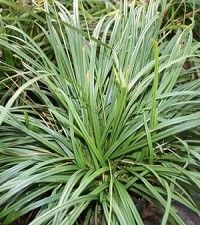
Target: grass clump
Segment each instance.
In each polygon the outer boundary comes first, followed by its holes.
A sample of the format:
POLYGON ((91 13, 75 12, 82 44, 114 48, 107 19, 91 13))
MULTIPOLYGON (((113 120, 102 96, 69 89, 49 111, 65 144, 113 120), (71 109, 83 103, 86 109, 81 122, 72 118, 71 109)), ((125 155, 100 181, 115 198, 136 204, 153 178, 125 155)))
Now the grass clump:
POLYGON ((7 28, 14 31, 14 35, 0 35, 0 45, 12 51, 21 62, 22 68, 13 68, 14 74, 22 79, 22 83, 12 95, 0 106, 0 152, 1 156, 0 161, 0 221, 4 224, 11 224, 20 217, 33 211, 36 215, 29 225, 50 224, 56 225, 89 224, 134 224, 145 224, 136 201, 141 198, 151 202, 158 207, 162 216, 161 224, 185 224, 173 206, 174 201, 179 202, 199 214, 198 205, 192 193, 199 191, 199 168, 200 150, 199 145, 200 109, 200 84, 198 78, 188 82, 191 74, 198 72, 199 52, 199 44, 192 39, 192 24, 177 32, 170 40, 165 39, 159 31, 167 4, 163 1, 152 1, 148 4, 138 5, 124 3, 123 7, 101 18, 92 33, 81 30, 78 1, 74 0, 73 12, 69 12, 61 3, 48 4, 46 0, 44 6, 46 27, 39 26, 42 34, 49 44, 45 45, 19 28, 11 25, 7 28), (194 62, 194 66, 186 71, 183 66, 186 59, 194 62))

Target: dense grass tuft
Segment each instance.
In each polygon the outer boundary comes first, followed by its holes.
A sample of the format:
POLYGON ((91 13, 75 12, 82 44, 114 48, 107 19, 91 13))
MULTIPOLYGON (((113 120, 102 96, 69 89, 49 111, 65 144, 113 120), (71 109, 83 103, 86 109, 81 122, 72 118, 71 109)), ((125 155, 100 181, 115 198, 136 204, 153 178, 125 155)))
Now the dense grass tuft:
POLYGON ((138 199, 144 199, 157 207, 162 216, 161 224, 184 224, 173 205, 174 200, 199 214, 198 205, 192 194, 199 191, 200 183, 199 165, 200 155, 200 83, 198 78, 199 70, 199 43, 195 42, 192 35, 193 23, 178 31, 169 41, 160 30, 167 5, 160 1, 152 1, 148 4, 138 5, 125 3, 112 12, 99 19, 92 34, 85 19, 86 31, 81 28, 83 21, 80 22, 78 0, 73 1, 73 12, 68 11, 59 1, 49 5, 45 0, 44 9, 46 26, 37 25, 40 30, 40 37, 28 35, 23 29, 12 25, 7 27, 12 34, 0 34, 0 46, 14 53, 21 66, 9 68, 13 75, 8 75, 11 82, 13 77, 20 79, 20 83, 14 82, 16 92, 6 92, 0 107, 0 210, 0 220, 3 225, 10 224, 22 216, 32 212, 36 215, 29 225, 51 224, 56 225, 89 224, 130 225, 144 225, 144 218, 138 206, 138 199), (192 66, 186 70, 183 65, 188 59, 192 66))

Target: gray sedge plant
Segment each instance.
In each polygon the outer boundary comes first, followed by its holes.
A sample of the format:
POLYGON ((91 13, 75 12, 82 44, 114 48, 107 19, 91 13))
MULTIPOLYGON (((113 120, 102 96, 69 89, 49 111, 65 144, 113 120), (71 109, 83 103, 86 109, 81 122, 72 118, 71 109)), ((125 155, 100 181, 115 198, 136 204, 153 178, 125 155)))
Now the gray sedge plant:
POLYGON ((164 12, 168 6, 165 1, 152 1, 148 4, 138 5, 125 3, 115 11, 101 18, 92 33, 80 30, 79 7, 79 0, 74 0, 72 13, 56 0, 52 5, 45 1, 44 7, 46 28, 39 26, 49 44, 47 49, 21 29, 14 26, 9 26, 17 35, 0 35, 0 45, 11 50, 21 61, 24 69, 12 68, 16 75, 23 79, 23 83, 0 109, 0 195, 0 220, 3 225, 10 224, 22 216, 32 212, 36 214, 29 225, 51 224, 56 225, 89 224, 93 221, 97 224, 124 225, 145 224, 137 206, 137 198, 143 198, 157 206, 162 215, 161 224, 185 224, 172 204, 174 200, 199 213, 198 206, 191 192, 198 192, 200 184, 199 164, 200 156, 199 140, 200 110, 200 83, 198 79, 187 82, 181 82, 182 77, 188 77, 198 68, 198 50, 200 45, 192 39, 192 24, 179 31, 168 41, 161 36, 160 29, 164 12), (193 60, 196 66, 187 70, 182 67, 186 59, 193 60), (50 55, 48 50, 50 46, 54 52, 50 55))

